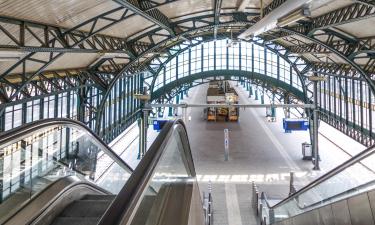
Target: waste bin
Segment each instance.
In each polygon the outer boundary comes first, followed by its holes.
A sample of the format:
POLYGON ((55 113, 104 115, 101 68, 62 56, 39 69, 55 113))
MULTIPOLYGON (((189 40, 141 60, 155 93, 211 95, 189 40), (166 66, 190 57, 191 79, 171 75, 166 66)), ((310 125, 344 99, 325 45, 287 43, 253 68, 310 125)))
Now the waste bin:
POLYGON ((306 160, 312 160, 313 156, 312 151, 312 145, 306 142, 305 142, 303 143, 302 144, 302 152, 303 158, 301 159, 306 160))

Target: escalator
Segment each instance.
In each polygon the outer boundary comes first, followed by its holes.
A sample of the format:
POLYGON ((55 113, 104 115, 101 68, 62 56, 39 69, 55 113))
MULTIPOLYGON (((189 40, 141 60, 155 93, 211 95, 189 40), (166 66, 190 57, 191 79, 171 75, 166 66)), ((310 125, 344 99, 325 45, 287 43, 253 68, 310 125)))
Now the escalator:
POLYGON ((167 123, 135 170, 130 168, 117 153, 113 151, 86 127, 78 122, 65 119, 56 119, 36 122, 0 135, 0 149, 2 153, 2 189, 0 209, 0 224, 74 225, 115 224, 150 225, 156 224, 191 224, 203 224, 204 219, 202 205, 196 180, 194 167, 184 125, 179 121, 167 123))
POLYGON ((261 219, 261 224, 291 225, 375 225, 375 146, 372 146, 335 168, 275 205, 271 205, 267 195, 263 193, 258 201, 261 208, 258 209, 262 218, 261 219))

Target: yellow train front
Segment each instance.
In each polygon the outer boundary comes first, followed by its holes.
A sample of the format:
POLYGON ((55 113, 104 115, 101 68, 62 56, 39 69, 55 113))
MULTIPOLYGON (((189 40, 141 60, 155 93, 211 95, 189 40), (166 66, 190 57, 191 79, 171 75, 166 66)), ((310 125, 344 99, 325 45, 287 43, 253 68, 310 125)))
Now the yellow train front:
MULTIPOLYGON (((234 89, 230 85, 228 81, 211 81, 208 88, 207 93, 207 104, 238 104, 238 95, 234 89)), ((239 117, 239 112, 238 107, 234 107, 228 106, 230 107, 209 107, 205 109, 206 117, 207 121, 238 121, 239 117)))

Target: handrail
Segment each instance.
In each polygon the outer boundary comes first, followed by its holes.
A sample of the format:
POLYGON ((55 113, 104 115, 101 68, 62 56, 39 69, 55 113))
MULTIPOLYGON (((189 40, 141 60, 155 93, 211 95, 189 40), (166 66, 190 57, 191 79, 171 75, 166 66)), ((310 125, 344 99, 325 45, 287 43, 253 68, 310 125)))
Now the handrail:
POLYGON ((294 199, 301 194, 307 191, 320 184, 338 174, 349 167, 362 160, 375 153, 375 145, 374 145, 354 156, 348 160, 336 167, 310 183, 291 195, 280 202, 273 206, 272 207, 273 209, 280 206, 289 201, 294 199))
MULTIPOLYGON (((80 185, 84 185, 99 191, 104 194, 111 194, 108 191, 100 187, 89 182, 83 181, 77 177, 69 175, 54 181, 41 191, 36 194, 30 199, 26 202, 25 202, 11 214, 6 217, 2 222, 2 224, 12 224, 15 220, 22 219, 28 220, 26 224, 30 224, 33 222, 60 197, 73 188, 80 185), (56 194, 44 204, 42 209, 38 208, 41 204, 36 202, 37 207, 33 206, 34 202, 40 201, 40 197, 51 191, 56 192, 56 194), (19 213, 23 212, 23 211, 28 208, 34 211, 31 213, 33 217, 27 217, 26 219, 24 215, 17 216, 19 213), (60 189, 56 186, 62 186, 61 191, 57 191, 60 189)), ((48 198, 43 198, 46 199, 48 198)))
MULTIPOLYGON (((182 138, 183 146, 190 146, 187 138, 185 126, 181 120, 167 122, 141 161, 128 180, 128 181, 124 187, 119 193, 97 225, 117 224, 124 218, 129 218, 131 212, 134 210, 135 204, 141 197, 143 192, 152 176, 154 170, 170 138, 176 130, 179 132, 183 132, 183 136, 187 139, 182 138)), ((195 170, 190 149, 184 149, 188 167, 192 176, 195 176, 195 170)))
POLYGON ((55 118, 53 119, 44 119, 36 121, 31 123, 25 124, 19 127, 4 132, 0 134, 0 149, 10 144, 18 141, 36 131, 49 127, 63 126, 75 128, 82 131, 86 132, 90 136, 91 136, 93 141, 107 154, 118 164, 129 173, 133 173, 133 169, 124 161, 95 133, 88 127, 84 124, 78 121, 66 118, 55 118))
POLYGON ((347 196, 355 192, 360 189, 365 189, 369 187, 373 187, 375 185, 375 181, 373 180, 366 183, 355 187, 339 193, 325 199, 320 201, 318 201, 309 205, 302 207, 298 204, 297 205, 298 208, 302 210, 307 210, 310 208, 314 208, 319 205, 324 204, 333 200, 334 199, 338 199, 344 196, 347 196))

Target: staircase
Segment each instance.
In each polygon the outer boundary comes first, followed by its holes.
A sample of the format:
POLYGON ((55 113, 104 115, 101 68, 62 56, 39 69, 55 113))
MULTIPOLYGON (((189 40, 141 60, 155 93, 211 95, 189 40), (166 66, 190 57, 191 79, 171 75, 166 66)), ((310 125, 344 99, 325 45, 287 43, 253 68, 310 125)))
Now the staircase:
POLYGON ((75 201, 66 207, 62 213, 53 221, 52 225, 89 225, 98 224, 99 220, 111 203, 115 197, 114 195, 86 195, 81 199, 75 201))

